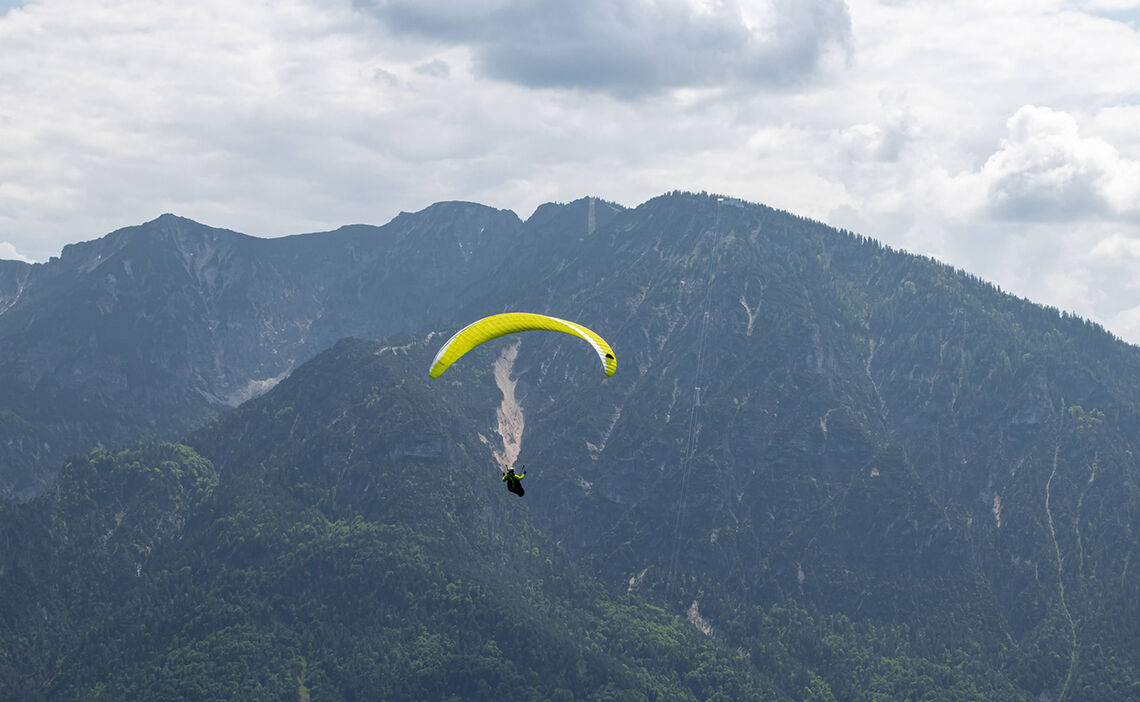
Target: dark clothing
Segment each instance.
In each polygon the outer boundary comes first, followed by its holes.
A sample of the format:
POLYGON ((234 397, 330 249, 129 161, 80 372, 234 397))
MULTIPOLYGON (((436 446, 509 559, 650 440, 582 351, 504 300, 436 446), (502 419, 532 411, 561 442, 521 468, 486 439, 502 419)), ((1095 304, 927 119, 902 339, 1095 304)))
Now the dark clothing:
POLYGON ((516 475, 512 469, 503 475, 502 480, 506 482, 508 491, 521 497, 525 494, 525 491, 521 484, 521 479, 526 475, 525 471, 520 475, 516 475))

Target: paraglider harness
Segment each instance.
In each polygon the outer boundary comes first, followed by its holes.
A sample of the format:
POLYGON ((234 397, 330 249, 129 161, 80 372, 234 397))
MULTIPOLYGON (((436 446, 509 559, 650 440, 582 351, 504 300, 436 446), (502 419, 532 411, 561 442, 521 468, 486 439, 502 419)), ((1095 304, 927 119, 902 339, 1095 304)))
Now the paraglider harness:
POLYGON ((521 479, 526 475, 524 463, 521 475, 516 475, 513 467, 509 468, 506 473, 502 476, 502 481, 506 482, 507 490, 521 497, 526 493, 521 484, 521 479))

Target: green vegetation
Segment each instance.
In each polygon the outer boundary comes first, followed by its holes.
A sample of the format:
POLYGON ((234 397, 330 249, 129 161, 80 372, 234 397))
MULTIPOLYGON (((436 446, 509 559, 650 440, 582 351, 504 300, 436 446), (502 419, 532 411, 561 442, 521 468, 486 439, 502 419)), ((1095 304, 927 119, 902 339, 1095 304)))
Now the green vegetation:
MULTIPOLYGON (((527 497, 521 501, 501 488, 493 455, 500 392, 489 370, 501 348, 481 346, 435 382, 426 375, 441 336, 399 336, 380 343, 347 340, 298 368, 276 388, 177 443, 91 454, 70 459, 52 489, 30 503, 0 505, 0 700, 134 699, 939 700, 1108 701, 1140 697, 1140 578, 1135 567, 1140 506, 1140 354, 1090 323, 1016 298, 946 266, 762 207, 735 207, 705 195, 672 194, 628 212, 611 207, 585 237, 581 204, 545 208, 535 215, 534 265, 515 278, 507 265, 470 308, 531 310, 574 318, 605 335, 621 360, 616 376, 601 378, 593 354, 540 334, 524 335, 512 374, 527 423, 519 462, 528 464, 527 497)), ((29 413, 0 413, 0 430, 18 442, 36 429, 29 413)))
MULTIPOLYGON (((350 700, 379 699, 762 699, 767 683, 743 661, 722 651, 675 617, 632 596, 614 596, 565 561, 553 546, 511 512, 513 496, 449 481, 439 462, 402 440, 438 407, 419 388, 410 391, 368 344, 347 344, 309 369, 315 378, 346 363, 375 364, 371 378, 352 369, 353 383, 285 387, 273 401, 251 406, 195 439, 202 446, 240 426, 244 441, 217 451, 216 464, 184 445, 161 445, 135 451, 103 452, 72 460, 48 495, 0 513, 3 553, 0 699, 273 699, 350 700), (272 440, 298 414, 315 423, 291 443, 272 440), (363 445, 337 444, 341 432, 371 436, 363 445), (360 479, 371 485, 346 496, 336 488, 360 479), (421 403, 429 408, 399 418, 391 410, 421 403), (330 389, 343 405, 317 398, 330 389), (292 391, 315 400, 293 405, 292 391), (358 454, 352 463, 338 453, 358 454)), ((487 471, 490 459, 483 448, 479 465, 462 469, 487 471)))
MULTIPOLYGON (((906 662, 899 670, 962 670, 980 696, 1100 700, 1127 698, 1140 667, 1140 614, 1136 573, 1140 415, 1140 353, 1090 322, 1004 294, 997 287, 929 259, 902 254, 865 238, 762 207, 731 207, 710 196, 677 193, 618 215, 577 269, 553 272, 535 288, 572 291, 569 304, 591 328, 604 330, 626 369, 604 385, 565 382, 583 369, 551 340, 523 343, 515 371, 526 394, 529 438, 522 459, 530 465, 558 465, 556 488, 533 493, 542 528, 614 584, 631 581, 681 613, 695 600, 712 630, 731 648, 750 649, 759 607, 804 610, 820 637, 834 635, 883 657, 906 662), (865 638, 850 639, 838 617, 869 628, 865 638), (878 649, 879 636, 899 637, 907 646, 878 649), (589 287, 573 284, 583 269, 596 272, 589 287)), ((858 698, 853 686, 826 673, 831 650, 801 673, 801 688, 822 689, 807 672, 825 682, 838 699, 858 698)), ((960 683, 928 672, 935 698, 955 699, 960 683)))

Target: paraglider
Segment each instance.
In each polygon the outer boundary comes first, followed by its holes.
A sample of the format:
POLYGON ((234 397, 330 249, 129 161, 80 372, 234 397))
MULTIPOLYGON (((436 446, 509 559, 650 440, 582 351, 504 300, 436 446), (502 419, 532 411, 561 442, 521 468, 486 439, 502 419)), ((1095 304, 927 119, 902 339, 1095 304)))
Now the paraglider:
POLYGON ((437 378, 463 355, 480 344, 498 337, 523 331, 540 330, 556 331, 579 337, 591 345, 601 360, 606 376, 612 376, 616 370, 616 359, 609 344, 593 331, 575 323, 545 315, 530 313, 504 313, 485 317, 463 328, 449 339, 438 351, 429 370, 430 377, 437 378))
POLYGON ((526 477, 525 464, 522 467, 522 474, 516 474, 513 467, 508 468, 507 472, 502 476, 502 481, 506 482, 507 490, 520 497, 524 496, 525 491, 521 484, 521 480, 526 477))
MULTIPOLYGON (((598 355, 606 376, 613 376, 616 370, 616 359, 612 349, 604 339, 590 329, 570 321, 539 314, 514 312, 492 315, 481 319, 461 329, 439 348, 428 371, 431 378, 438 378, 464 354, 483 343, 502 336, 519 332, 537 330, 555 331, 578 337, 588 343, 598 355)), ((526 493, 520 482, 526 474, 524 464, 522 474, 516 474, 512 465, 501 477, 510 492, 521 497, 526 493)))

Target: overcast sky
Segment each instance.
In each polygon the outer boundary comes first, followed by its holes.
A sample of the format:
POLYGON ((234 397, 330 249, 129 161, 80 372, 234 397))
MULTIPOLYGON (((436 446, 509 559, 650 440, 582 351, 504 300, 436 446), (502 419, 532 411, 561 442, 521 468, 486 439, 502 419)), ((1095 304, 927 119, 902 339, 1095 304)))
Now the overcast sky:
POLYGON ((283 0, 269 3, 226 0, 0 0, 0 258, 44 261, 65 246, 170 212, 261 237, 331 229, 346 223, 381 223, 441 200, 471 200, 529 216, 539 204, 593 195, 631 207, 671 189, 706 190, 775 206, 945 261, 1001 285, 1002 289, 1097 320, 1124 339, 1140 344, 1140 0, 452 0, 283 0))

